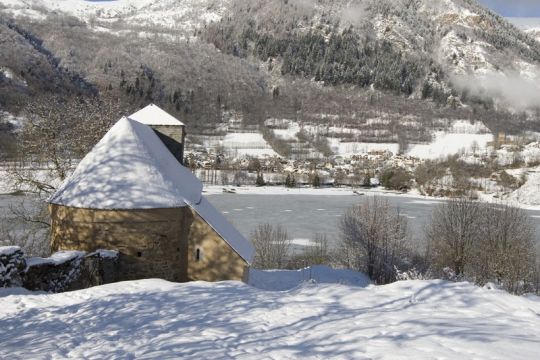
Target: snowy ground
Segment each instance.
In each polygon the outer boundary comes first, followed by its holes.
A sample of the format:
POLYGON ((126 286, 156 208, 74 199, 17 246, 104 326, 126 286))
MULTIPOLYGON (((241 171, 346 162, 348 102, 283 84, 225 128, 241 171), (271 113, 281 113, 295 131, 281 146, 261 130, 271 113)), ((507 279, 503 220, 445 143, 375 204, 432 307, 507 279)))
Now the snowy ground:
POLYGON ((472 134, 458 133, 436 132, 434 141, 429 144, 419 144, 411 145, 409 150, 407 151, 407 155, 423 159, 433 159, 444 158, 451 154, 466 153, 471 153, 475 150, 480 152, 485 151, 488 143, 493 141, 493 135, 489 134, 472 134))
POLYGON ((228 0, 185 0, 179 1, 171 0, 34 0, 0 0, 0 4, 8 7, 1 12, 16 16, 25 16, 40 20, 44 19, 51 12, 62 12, 90 23, 97 21, 99 25, 94 28, 98 31, 110 31, 107 24, 112 24, 120 19, 127 24, 141 26, 158 26, 167 29, 175 29, 187 33, 192 33, 196 29, 212 21, 219 21, 225 10, 228 0))
POLYGON ((287 291, 266 291, 237 282, 177 284, 155 279, 112 284, 63 294, 37 294, 18 289, 0 289, 0 359, 62 359, 66 358, 109 359, 234 359, 282 359, 301 358, 324 359, 365 359, 369 358, 414 359, 535 359, 540 352, 540 300, 536 297, 517 297, 495 290, 487 290, 465 283, 452 283, 440 281, 406 281, 384 286, 304 283, 287 291))

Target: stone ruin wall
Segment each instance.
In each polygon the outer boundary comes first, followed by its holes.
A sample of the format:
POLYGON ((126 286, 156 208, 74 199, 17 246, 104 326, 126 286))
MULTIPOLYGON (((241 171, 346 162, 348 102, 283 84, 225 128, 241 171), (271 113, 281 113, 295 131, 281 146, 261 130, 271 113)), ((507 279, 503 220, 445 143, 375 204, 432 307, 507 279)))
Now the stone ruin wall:
POLYGON ((91 253, 76 251, 55 253, 49 258, 26 257, 20 248, 12 247, 0 247, 0 287, 22 287, 34 291, 59 292, 82 289, 118 281, 118 252, 101 250, 91 253))

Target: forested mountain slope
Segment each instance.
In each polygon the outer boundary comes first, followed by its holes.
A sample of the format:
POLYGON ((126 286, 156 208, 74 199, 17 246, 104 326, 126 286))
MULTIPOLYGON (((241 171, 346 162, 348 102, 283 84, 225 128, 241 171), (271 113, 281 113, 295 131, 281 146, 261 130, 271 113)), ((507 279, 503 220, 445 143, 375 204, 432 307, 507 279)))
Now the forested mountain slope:
POLYGON ((0 101, 3 110, 18 113, 22 101, 11 100, 15 93, 27 100, 34 98, 25 88, 24 81, 36 94, 45 93, 93 95, 119 100, 127 112, 153 101, 185 120, 196 134, 214 131, 227 114, 236 114, 245 125, 261 125, 267 118, 283 118, 323 124, 369 128, 365 136, 366 141, 416 142, 429 141, 431 130, 443 127, 452 119, 481 120, 494 132, 518 133, 524 130, 537 130, 540 63, 540 44, 530 36, 472 0, 447 0, 434 2, 427 0, 361 0, 355 1, 333 0, 236 0, 172 1, 138 0, 86 1, 1 0, 2 54, 0 85, 4 95, 0 101))

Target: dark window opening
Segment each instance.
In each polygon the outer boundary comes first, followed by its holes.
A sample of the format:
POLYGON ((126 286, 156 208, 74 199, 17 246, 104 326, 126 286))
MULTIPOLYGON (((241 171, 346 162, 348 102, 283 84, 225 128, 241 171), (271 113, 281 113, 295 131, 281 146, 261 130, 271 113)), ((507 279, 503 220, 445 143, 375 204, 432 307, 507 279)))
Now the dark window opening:
POLYGON ((201 249, 197 248, 196 253, 196 261, 199 261, 200 259, 200 250, 201 249))
POLYGON ((137 252, 137 257, 142 257, 142 252, 137 252))
POLYGON ((177 252, 180 252, 180 248, 177 248, 177 252))

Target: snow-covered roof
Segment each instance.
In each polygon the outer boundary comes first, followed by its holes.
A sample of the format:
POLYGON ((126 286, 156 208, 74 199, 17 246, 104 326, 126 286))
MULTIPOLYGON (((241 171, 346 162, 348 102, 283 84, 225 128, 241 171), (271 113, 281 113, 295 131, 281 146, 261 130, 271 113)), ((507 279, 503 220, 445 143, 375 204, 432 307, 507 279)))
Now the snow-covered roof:
POLYGON ((202 191, 202 183, 186 168, 180 165, 176 159, 150 127, 128 118, 121 118, 83 159, 72 174, 49 200, 53 204, 82 208, 103 209, 139 209, 184 207, 187 203, 199 203, 202 191))
POLYGON ((121 118, 83 159, 72 174, 48 201, 53 204, 79 208, 110 210, 118 210, 192 207, 246 262, 251 262, 254 252, 253 245, 238 232, 202 195, 202 183, 190 170, 180 164, 150 127, 128 118, 121 118))
POLYGON ((163 110, 159 107, 153 104, 151 104, 133 114, 128 116, 129 119, 148 125, 169 125, 184 126, 184 124, 174 117, 163 110))

